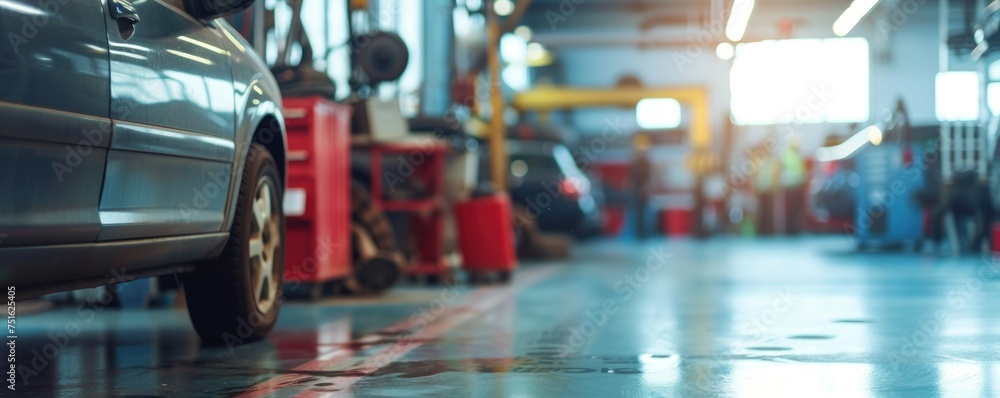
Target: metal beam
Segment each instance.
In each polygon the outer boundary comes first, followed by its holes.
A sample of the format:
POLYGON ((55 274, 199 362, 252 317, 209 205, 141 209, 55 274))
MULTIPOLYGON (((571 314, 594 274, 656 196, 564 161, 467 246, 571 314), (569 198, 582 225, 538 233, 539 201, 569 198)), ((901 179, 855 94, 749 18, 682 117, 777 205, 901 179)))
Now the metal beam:
POLYGON ((712 136, 709 113, 709 96, 706 88, 701 86, 646 88, 641 87, 599 88, 581 88, 541 87, 515 94, 512 105, 519 111, 548 111, 560 109, 615 106, 628 107, 635 107, 640 100, 648 98, 673 98, 690 108, 691 121, 690 125, 691 141, 696 149, 706 149, 710 146, 712 136))

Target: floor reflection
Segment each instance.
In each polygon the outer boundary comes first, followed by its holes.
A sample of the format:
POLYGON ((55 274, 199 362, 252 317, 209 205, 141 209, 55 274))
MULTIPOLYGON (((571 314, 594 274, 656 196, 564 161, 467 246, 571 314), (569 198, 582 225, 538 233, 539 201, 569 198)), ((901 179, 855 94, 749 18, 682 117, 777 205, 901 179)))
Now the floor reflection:
POLYGON ((146 311, 102 309, 76 305, 19 318, 18 360, 23 369, 18 388, 34 396, 144 395, 149 396, 430 396, 800 396, 808 390, 810 396, 995 396, 1000 355, 991 349, 1000 339, 1000 322, 994 305, 1000 298, 1000 289, 990 261, 972 257, 943 259, 914 254, 848 253, 850 242, 829 237, 791 240, 736 240, 651 242, 641 246, 618 242, 600 242, 580 248, 567 264, 539 264, 523 266, 512 286, 461 288, 454 302, 445 307, 431 305, 442 288, 405 286, 382 298, 354 298, 285 306, 277 329, 267 341, 203 347, 192 331, 185 311, 164 309, 146 311), (649 267, 658 250, 669 254, 660 267, 649 267))

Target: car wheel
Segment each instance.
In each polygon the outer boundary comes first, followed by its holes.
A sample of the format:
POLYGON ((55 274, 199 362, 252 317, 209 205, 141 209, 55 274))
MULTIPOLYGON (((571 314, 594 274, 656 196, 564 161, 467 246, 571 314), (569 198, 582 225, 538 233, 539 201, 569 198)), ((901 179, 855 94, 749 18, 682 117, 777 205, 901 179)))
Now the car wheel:
POLYGON ((184 285, 190 317, 195 328, 202 339, 209 341, 253 340, 264 337, 276 323, 280 306, 285 262, 284 239, 284 218, 282 212, 283 185, 275 160, 265 147, 255 143, 249 151, 238 193, 237 206, 228 242, 220 258, 212 262, 200 265, 196 271, 184 276, 184 285))

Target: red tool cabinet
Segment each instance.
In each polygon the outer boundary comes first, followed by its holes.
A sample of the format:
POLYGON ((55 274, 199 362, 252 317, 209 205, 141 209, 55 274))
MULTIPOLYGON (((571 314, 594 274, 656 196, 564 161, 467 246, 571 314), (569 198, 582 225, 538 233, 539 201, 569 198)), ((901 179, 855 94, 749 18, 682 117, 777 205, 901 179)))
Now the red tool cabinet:
POLYGON ((355 142, 356 146, 369 151, 371 160, 370 167, 372 197, 376 205, 386 213, 405 213, 410 217, 411 235, 417 249, 417 253, 412 263, 404 267, 403 271, 410 276, 429 275, 450 281, 455 276, 445 262, 443 246, 444 220, 444 164, 448 146, 430 137, 411 136, 397 141, 372 141, 366 137, 355 142), (383 180, 390 172, 401 178, 415 178, 422 182, 427 192, 426 197, 401 200, 386 199, 384 193, 383 180), (410 171, 403 176, 398 170, 388 170, 383 173, 383 156, 401 156, 410 171))
POLYGON ((284 103, 288 142, 288 173, 285 200, 286 226, 286 286, 301 283, 314 284, 348 277, 351 271, 350 144, 350 128, 352 108, 317 97, 285 98, 284 103))

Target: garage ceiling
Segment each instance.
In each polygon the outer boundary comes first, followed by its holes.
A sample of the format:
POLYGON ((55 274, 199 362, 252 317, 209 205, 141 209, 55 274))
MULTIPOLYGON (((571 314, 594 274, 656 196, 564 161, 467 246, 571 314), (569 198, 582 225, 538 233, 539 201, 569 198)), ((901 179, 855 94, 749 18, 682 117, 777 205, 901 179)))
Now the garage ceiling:
MULTIPOLYGON (((615 29, 634 30, 638 28, 682 26, 687 25, 698 25, 710 20, 710 15, 727 16, 733 0, 574 0, 533 0, 524 18, 524 23, 537 31, 592 30, 604 30, 615 29), (567 7, 566 4, 572 4, 575 8, 567 7)), ((851 0, 756 0, 755 13, 785 14, 789 17, 795 17, 803 13, 838 13, 847 8, 851 0)))

